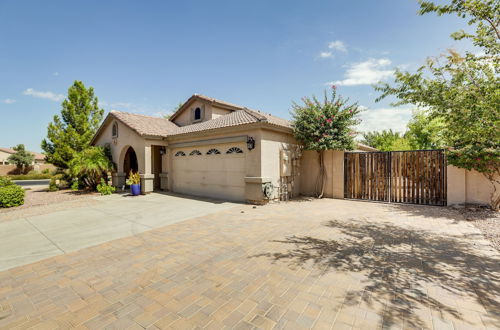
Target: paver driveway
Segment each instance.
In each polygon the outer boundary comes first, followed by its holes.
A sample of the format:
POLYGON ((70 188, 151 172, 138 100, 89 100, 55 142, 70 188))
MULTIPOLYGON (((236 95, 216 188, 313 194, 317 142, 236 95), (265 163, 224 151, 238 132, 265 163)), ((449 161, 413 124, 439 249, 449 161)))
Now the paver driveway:
POLYGON ((254 208, 244 205, 174 224, 72 253, 62 255, 0 273, 0 327, 11 328, 108 328, 122 329, 129 328, 271 328, 366 329, 386 327, 403 328, 468 329, 500 327, 500 256, 471 224, 461 220, 460 215, 446 208, 393 205, 337 200, 318 200, 307 202, 292 202, 254 208))

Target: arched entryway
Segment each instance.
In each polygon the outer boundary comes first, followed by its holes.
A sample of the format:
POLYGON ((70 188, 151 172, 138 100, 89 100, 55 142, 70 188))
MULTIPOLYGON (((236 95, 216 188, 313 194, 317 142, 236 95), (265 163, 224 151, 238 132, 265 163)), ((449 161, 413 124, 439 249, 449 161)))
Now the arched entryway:
POLYGON ((124 159, 124 171, 126 175, 127 179, 131 170, 133 172, 138 172, 138 163, 136 154, 133 148, 129 147, 126 152, 124 159))

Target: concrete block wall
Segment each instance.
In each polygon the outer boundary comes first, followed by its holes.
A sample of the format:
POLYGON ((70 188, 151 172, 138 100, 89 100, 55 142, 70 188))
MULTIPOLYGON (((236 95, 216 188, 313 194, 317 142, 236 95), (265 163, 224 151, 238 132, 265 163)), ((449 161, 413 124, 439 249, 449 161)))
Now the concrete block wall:
MULTIPOLYGON (((493 186, 485 176, 474 170, 470 171, 450 165, 447 165, 447 201, 448 205, 469 204, 475 204, 490 205, 491 199, 491 195, 494 189, 493 186)), ((497 191, 500 191, 500 185, 497 183, 497 191)))
MULTIPOLYGON (((324 152, 324 159, 326 174, 324 196, 328 198, 343 198, 344 194, 344 151, 328 150, 324 152)), ((301 164, 300 187, 301 194, 305 196, 314 196, 317 178, 319 173, 319 152, 307 150, 303 152, 301 164)))

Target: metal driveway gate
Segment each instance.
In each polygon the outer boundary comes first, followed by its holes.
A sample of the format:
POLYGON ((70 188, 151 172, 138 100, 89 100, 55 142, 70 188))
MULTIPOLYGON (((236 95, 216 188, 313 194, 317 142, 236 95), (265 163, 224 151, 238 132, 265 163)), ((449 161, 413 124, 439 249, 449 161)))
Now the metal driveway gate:
POLYGON ((446 158, 443 150, 419 150, 414 151, 370 152, 345 152, 344 159, 344 197, 350 199, 357 199, 390 202, 432 205, 446 205, 446 188, 447 184, 446 177, 446 158))

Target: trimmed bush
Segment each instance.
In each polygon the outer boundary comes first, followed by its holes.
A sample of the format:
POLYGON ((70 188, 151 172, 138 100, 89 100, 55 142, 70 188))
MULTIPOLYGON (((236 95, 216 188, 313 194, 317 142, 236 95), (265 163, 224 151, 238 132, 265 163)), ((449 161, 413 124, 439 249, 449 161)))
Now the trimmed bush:
POLYGON ((80 185, 78 181, 73 181, 72 185, 71 186, 71 190, 76 191, 78 191, 80 189, 80 185))
POLYGON ((104 179, 101 179, 101 184, 100 182, 97 186, 97 191, 103 195, 109 195, 115 192, 116 188, 112 186, 107 184, 104 179))
POLYGON ((52 175, 51 174, 33 173, 27 173, 29 174, 19 175, 9 175, 9 177, 13 180, 30 180, 47 179, 51 179, 52 175))
POLYGON ((18 206, 24 204, 25 191, 22 187, 13 184, 0 187, 0 207, 3 208, 13 207, 18 206))
POLYGON ((0 188, 3 187, 7 186, 14 185, 14 184, 9 177, 0 177, 0 188))
POLYGON ((61 173, 53 176, 52 177, 49 184, 49 191, 52 192, 58 191, 61 187, 62 189, 65 183, 66 183, 67 186, 67 182, 62 179, 66 176, 65 175, 61 173))

